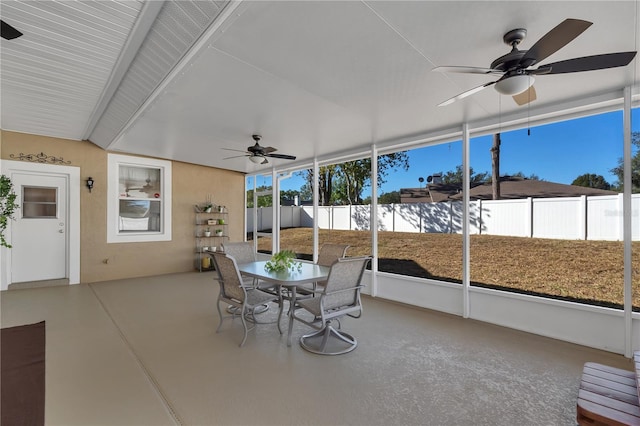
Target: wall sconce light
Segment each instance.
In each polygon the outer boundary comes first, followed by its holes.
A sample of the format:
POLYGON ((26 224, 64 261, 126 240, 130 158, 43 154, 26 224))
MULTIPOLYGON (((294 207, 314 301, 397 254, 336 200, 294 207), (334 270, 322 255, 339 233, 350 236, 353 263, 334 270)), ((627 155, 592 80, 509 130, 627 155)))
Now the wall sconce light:
POLYGON ((86 185, 90 192, 91 192, 94 185, 94 181, 91 176, 86 179, 86 185))

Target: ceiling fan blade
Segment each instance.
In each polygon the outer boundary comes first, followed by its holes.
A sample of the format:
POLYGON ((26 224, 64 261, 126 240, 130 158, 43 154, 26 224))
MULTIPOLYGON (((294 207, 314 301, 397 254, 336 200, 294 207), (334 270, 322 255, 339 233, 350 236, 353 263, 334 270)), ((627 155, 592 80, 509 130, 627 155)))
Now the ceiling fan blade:
POLYGON ((247 155, 240 155, 234 156, 223 158, 223 160, 231 159, 235 158, 248 157, 251 155, 249 154, 245 154, 247 155))
POLYGON ((529 70, 526 70, 526 74, 531 75, 540 75, 549 74, 551 71, 551 67, 547 65, 545 65, 538 68, 529 70))
POLYGON ((231 151, 237 152, 241 152, 246 154, 250 154, 246 151, 240 150, 235 149, 223 148, 221 149, 231 151))
POLYGON ((23 35, 24 34, 9 24, 5 22, 2 20, 0 20, 0 33, 1 37, 5 39, 10 40, 17 38, 23 35))
POLYGON ((529 89, 519 94, 513 96, 514 101, 520 106, 527 104, 537 99, 537 97, 535 89, 533 85, 529 87, 529 89))
POLYGON ((487 87, 488 87, 496 83, 498 81, 493 81, 480 86, 474 88, 457 95, 437 105, 440 106, 445 106, 450 104, 457 100, 467 97, 480 91, 487 87))
POLYGON ((267 157, 283 159, 291 160, 295 160, 296 158, 296 156, 281 154, 266 154, 263 156, 267 157))
POLYGON ((442 66, 431 69, 432 71, 437 72, 465 73, 474 74, 504 74, 504 71, 488 68, 475 67, 461 66, 442 66))
POLYGON ((590 56, 571 59, 548 64, 543 67, 551 67, 549 74, 555 74, 579 72, 613 68, 628 65, 637 54, 634 50, 629 52, 622 52, 590 56))
POLYGON ((276 151, 278 150, 272 147, 263 147, 262 149, 262 153, 265 154, 269 154, 276 151))
POLYGON ((593 24, 592 22, 576 19, 566 19, 547 33, 534 44, 525 54, 520 60, 519 65, 525 68, 541 61, 562 48, 573 40, 593 24))

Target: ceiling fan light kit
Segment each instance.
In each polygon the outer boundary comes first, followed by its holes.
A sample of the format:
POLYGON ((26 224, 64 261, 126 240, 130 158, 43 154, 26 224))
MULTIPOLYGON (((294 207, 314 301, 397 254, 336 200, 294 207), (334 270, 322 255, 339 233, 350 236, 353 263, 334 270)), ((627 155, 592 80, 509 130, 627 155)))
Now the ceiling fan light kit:
POLYGON ((249 157, 250 161, 256 164, 260 164, 264 162, 268 162, 266 159, 266 158, 256 155, 254 155, 249 157))
POLYGON ((521 93, 525 91, 532 86, 535 80, 532 76, 524 74, 520 74, 522 75, 517 75, 504 79, 499 80, 495 85, 495 89, 500 93, 504 95, 516 95, 521 93))
POLYGON ((526 36, 527 30, 520 28, 509 31, 503 37, 503 41, 512 48, 510 52, 494 60, 488 68, 457 66, 443 66, 434 68, 433 71, 475 74, 496 74, 501 76, 498 80, 489 82, 466 91, 440 103, 438 106, 445 106, 476 93, 488 87, 493 85, 499 93, 513 96, 515 102, 519 105, 524 105, 536 99, 533 75, 558 74, 600 70, 628 65, 636 55, 636 51, 602 54, 575 58, 547 64, 540 66, 539 63, 568 44, 591 26, 591 22, 578 19, 566 19, 543 36, 528 50, 519 50, 518 46, 526 36))

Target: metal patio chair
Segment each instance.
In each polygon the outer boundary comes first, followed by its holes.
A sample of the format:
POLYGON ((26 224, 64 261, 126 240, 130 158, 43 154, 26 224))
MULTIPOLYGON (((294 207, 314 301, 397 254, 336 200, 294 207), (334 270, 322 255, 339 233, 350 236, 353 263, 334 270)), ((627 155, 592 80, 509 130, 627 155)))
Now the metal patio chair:
POLYGON ((319 296, 298 301, 297 304, 299 309, 293 311, 292 318, 316 329, 313 333, 303 335, 300 339, 300 345, 305 349, 314 353, 326 355, 335 355, 347 353, 355 349, 358 343, 355 338, 341 330, 340 318, 346 316, 358 318, 362 315, 362 309, 360 293, 363 287, 361 283, 364 271, 371 257, 340 258, 332 264, 326 283, 319 296), (333 326, 334 322, 338 322, 338 329, 333 326), (314 319, 306 319, 310 313, 314 319))
POLYGON ((216 269, 219 274, 219 280, 220 286, 219 295, 216 304, 220 319, 220 323, 217 328, 216 333, 220 330, 224 319, 220 305, 221 302, 225 302, 234 308, 235 313, 227 317, 234 318, 237 314, 240 318, 243 326, 244 332, 243 338, 239 346, 243 346, 247 338, 248 331, 254 328, 258 322, 255 320, 256 309, 270 302, 279 302, 278 296, 244 284, 237 266, 235 259, 225 253, 216 252, 212 253, 216 269), (253 325, 250 329, 247 324, 247 315, 250 315, 253 325))

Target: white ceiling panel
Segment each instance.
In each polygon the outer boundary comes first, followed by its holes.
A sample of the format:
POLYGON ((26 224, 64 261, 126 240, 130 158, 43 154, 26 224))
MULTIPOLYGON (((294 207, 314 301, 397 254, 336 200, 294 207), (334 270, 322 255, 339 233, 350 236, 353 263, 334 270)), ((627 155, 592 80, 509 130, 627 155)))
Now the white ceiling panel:
POLYGON ((243 13, 225 33, 214 43, 217 48, 245 62, 308 90, 321 97, 349 108, 364 105, 366 110, 370 101, 383 102, 389 98, 403 97, 410 92, 424 70, 431 68, 423 59, 417 58, 413 49, 388 27, 365 5, 359 2, 346 2, 338 7, 332 2, 264 2, 253 6, 243 13))
POLYGON ((640 69, 637 58, 627 67, 571 74, 536 76, 537 101, 519 108, 509 96, 501 96, 492 87, 442 108, 436 104, 469 89, 498 79, 494 76, 431 72, 435 66, 458 65, 485 67, 511 49, 501 39, 510 29, 525 28, 529 34, 518 48, 525 50, 567 17, 593 21, 593 26, 540 64, 596 54, 638 50, 640 10, 637 1, 284 1, 165 1, 116 89, 105 99, 99 99, 112 76, 119 57, 133 37, 132 26, 139 24, 149 3, 132 1, 34 2, 2 1, 2 17, 26 33, 20 39, 2 42, 2 129, 79 139, 86 129, 93 129, 88 139, 104 148, 247 172, 297 164, 362 150, 374 143, 384 147, 399 141, 416 140, 460 128, 461 122, 488 123, 502 117, 523 117, 557 113, 566 106, 579 107, 601 93, 609 101, 631 84, 633 93, 640 96, 640 69), (294 162, 276 160, 259 167, 244 158, 224 159, 234 153, 223 148, 245 150, 255 132, 263 136, 262 144, 299 158, 294 162), (90 118, 97 102, 105 103, 104 114, 90 118))
MULTIPOLYGON (((366 117, 317 96, 287 81, 248 65, 214 48, 205 51, 145 112, 112 148, 136 146, 136 153, 149 155, 160 146, 171 146, 172 151, 162 151, 177 160, 208 165, 225 164, 222 159, 229 156, 240 155, 223 148, 243 150, 253 143, 251 135, 255 133, 264 135, 263 144, 277 147, 280 153, 294 155, 304 158, 311 158, 327 149, 338 151, 343 149, 349 141, 355 138, 363 139, 370 126, 366 117), (228 83, 237 79, 243 80, 242 86, 228 83), (171 144, 174 139, 179 139, 181 143, 171 144), (313 142, 323 141, 322 147, 313 142)), ((226 164, 235 163, 244 170, 246 162, 254 165, 243 158, 226 164)), ((282 164, 283 160, 273 160, 274 164, 282 164)))
POLYGON ((163 80, 179 62, 192 45, 215 19, 222 10, 225 3, 211 0, 184 0, 165 2, 148 32, 129 68, 123 76, 120 84, 115 91, 96 126, 90 130, 89 140, 108 150, 121 131, 163 80))
POLYGON ((101 94, 143 3, 139 1, 119 2, 57 2, 49 1, 35 2, 2 1, 2 18, 25 34, 21 37, 10 41, 2 39, 0 46, 2 125, 4 129, 72 139, 82 139, 82 133, 101 94))

